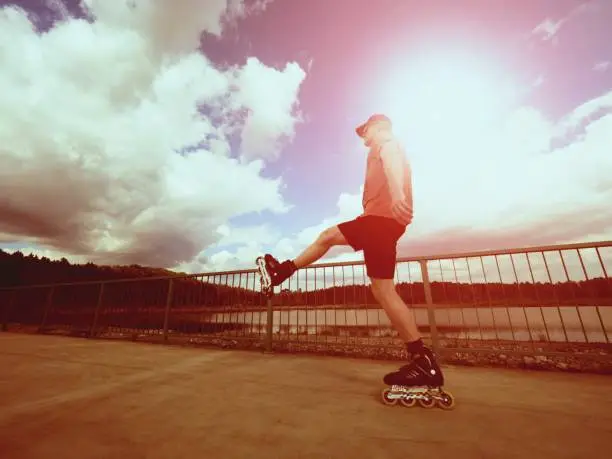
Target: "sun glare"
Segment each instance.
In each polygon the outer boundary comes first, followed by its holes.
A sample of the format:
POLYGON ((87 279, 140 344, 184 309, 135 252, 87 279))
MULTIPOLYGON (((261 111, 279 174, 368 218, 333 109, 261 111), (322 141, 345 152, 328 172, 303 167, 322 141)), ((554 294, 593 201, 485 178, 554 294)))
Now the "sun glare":
POLYGON ((386 93, 383 97, 385 108, 394 121, 394 129, 400 137, 405 137, 413 148, 443 154, 449 149, 455 151, 459 148, 474 152, 475 146, 482 142, 483 135, 499 126, 512 103, 515 93, 514 89, 508 78, 492 64, 488 64, 485 58, 480 58, 476 55, 450 55, 433 55, 410 60, 391 66, 390 73, 391 77, 383 83, 382 90, 386 93))

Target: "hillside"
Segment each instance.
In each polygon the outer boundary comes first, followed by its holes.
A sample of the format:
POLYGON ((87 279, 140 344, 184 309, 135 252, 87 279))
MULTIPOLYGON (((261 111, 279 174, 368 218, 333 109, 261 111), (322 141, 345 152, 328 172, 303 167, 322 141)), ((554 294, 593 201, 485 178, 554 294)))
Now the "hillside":
POLYGON ((138 265, 120 266, 99 266, 92 263, 82 264, 72 264, 64 258, 60 260, 51 260, 46 257, 40 257, 33 255, 25 255, 18 251, 11 254, 0 249, 0 287, 6 287, 69 282, 112 280, 130 278, 141 278, 176 275, 177 273, 163 269, 143 267, 138 265))

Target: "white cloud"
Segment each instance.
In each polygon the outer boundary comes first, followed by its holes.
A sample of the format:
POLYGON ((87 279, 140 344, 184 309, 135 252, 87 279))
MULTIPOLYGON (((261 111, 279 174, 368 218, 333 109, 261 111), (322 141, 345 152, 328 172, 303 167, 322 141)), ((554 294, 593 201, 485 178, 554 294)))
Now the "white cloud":
POLYGON ((188 262, 221 237, 215 230, 230 217, 253 212, 286 212, 289 207, 280 195, 282 180, 262 177, 263 158, 277 158, 284 139, 290 139, 299 117, 296 106, 298 90, 306 74, 293 62, 281 70, 269 68, 253 57, 244 66, 222 70, 197 51, 201 30, 220 35, 224 21, 264 8, 266 1, 247 6, 236 0, 169 2, 138 1, 133 9, 127 5, 132 2, 90 0, 87 4, 96 21, 89 22, 68 17, 44 34, 37 34, 24 12, 14 8, 0 9, 0 67, 0 104, 4 109, 0 115, 0 240, 26 241, 55 253, 84 257, 96 263, 133 263, 169 267, 188 262), (243 149, 230 155, 230 135, 242 135, 243 149), (277 97, 263 99, 259 92, 275 88, 277 97), (206 147, 178 154, 176 150, 201 144, 206 147), (210 116, 203 115, 197 108, 202 106, 210 116))
POLYGON ((270 244, 278 240, 280 233, 277 229, 271 228, 270 225, 264 224, 253 226, 245 226, 239 227, 231 226, 227 224, 223 224, 217 228, 217 232, 223 237, 212 247, 228 247, 226 246, 245 244, 254 241, 265 244, 270 244))
POLYGON ((341 193, 337 202, 338 212, 333 216, 325 219, 316 225, 308 227, 300 231, 296 236, 296 241, 300 246, 305 246, 313 242, 322 231, 331 226, 336 225, 344 221, 353 219, 359 215, 362 211, 361 195, 363 188, 361 186, 359 193, 355 194, 345 193, 341 193))
POLYGON ((118 0, 83 0, 82 3, 99 23, 103 23, 115 30, 120 29, 129 29, 144 37, 154 50, 163 53, 190 52, 198 47, 200 35, 203 31, 221 37, 224 25, 250 14, 263 11, 269 2, 261 1, 247 3, 243 0, 179 0, 138 0, 134 1, 118 0))
MULTIPOLYGON (((271 253, 281 261, 288 259, 293 259, 304 249, 313 242, 322 231, 329 227, 354 218, 361 213, 361 190, 356 194, 342 193, 339 197, 337 203, 338 210, 336 214, 312 226, 303 229, 293 235, 285 234, 277 228, 266 225, 235 227, 225 224, 218 227, 217 232, 222 235, 216 244, 210 246, 191 262, 176 267, 176 271, 195 273, 244 269, 252 269, 257 256, 267 253, 271 253), (215 252, 208 255, 211 251, 215 252)), ((358 260, 362 254, 356 254, 349 248, 334 248, 322 259, 326 262, 358 260)))
POLYGON ((589 12, 597 12, 601 7, 596 0, 587 0, 575 7, 564 17, 556 21, 550 18, 547 18, 537 25, 531 32, 532 35, 540 36, 543 41, 551 41, 554 45, 558 44, 559 37, 558 39, 559 32, 565 25, 569 21, 582 14, 589 12))
MULTIPOLYGON (((226 223, 230 217, 251 212, 286 212, 289 208, 280 195, 282 180, 262 177, 263 160, 275 160, 302 117, 295 102, 305 74, 297 64, 289 63, 282 69, 272 69, 251 57, 244 66, 221 70, 196 51, 201 30, 222 35, 224 23, 266 7, 262 1, 248 7, 236 0, 211 0, 206 15, 199 17, 187 4, 139 2, 142 7, 132 10, 120 3, 100 0, 88 3, 97 19, 93 24, 68 18, 45 35, 37 35, 25 15, 13 9, 0 9, 0 39, 11 46, 0 47, 0 87, 0 104, 6 108, 0 115, 0 242, 23 241, 41 248, 22 250, 55 258, 113 264, 136 263, 175 268, 180 271, 199 272, 252 268, 255 257, 267 251, 282 259, 293 258, 327 228, 361 213, 361 190, 340 195, 336 214, 291 236, 267 225, 234 227, 226 223), (172 151, 197 144, 207 148, 179 155, 172 151), (241 139, 240 152, 230 152, 230 135, 241 139), (204 107, 208 117, 197 112, 197 104, 204 107)), ((472 138, 426 130, 429 153, 408 151, 414 167, 415 220, 400 243, 400 255, 417 255, 612 237, 611 192, 609 146, 612 142, 612 92, 579 106, 556 124, 532 107, 516 109, 494 128, 479 131, 472 138), (564 136, 564 145, 550 150, 551 142, 564 136)), ((336 248, 323 261, 360 260, 362 254, 336 248)), ((452 121, 473 119, 460 110, 452 121)), ((548 24, 548 34, 558 32, 558 26, 548 24)), ((488 104, 474 109, 485 114, 488 104)))
POLYGON ((43 3, 51 10, 58 14, 60 18, 65 19, 69 17, 69 13, 66 6, 62 0, 47 0, 43 3))
MULTIPOLYGON (((612 143, 612 114, 594 118, 609 103, 612 91, 578 107, 555 125, 534 108, 524 107, 510 113, 497 129, 482 134, 473 142, 457 143, 444 155, 407 153, 413 159, 415 219, 399 243, 398 256, 431 255, 534 245, 604 240, 612 237, 612 159, 609 148, 612 143), (551 142, 556 136, 573 132, 573 138, 564 146, 551 149, 551 142), (584 133, 576 137, 573 129, 583 125, 584 133)), ((361 190, 354 194, 342 193, 338 200, 336 214, 275 244, 270 239, 242 244, 232 250, 227 250, 210 261, 221 262, 222 269, 252 267, 254 258, 266 250, 280 259, 294 258, 326 228, 356 217, 361 211, 361 190)), ((363 254, 346 247, 333 249, 320 261, 329 262, 362 260, 363 254)), ((215 271, 216 264, 212 263, 205 267, 215 271)))
POLYGON ((534 109, 522 109, 512 114, 504 129, 492 131, 477 148, 471 145, 456 146, 456 162, 445 165, 448 169, 462 173, 447 174, 425 159, 415 171, 415 221, 402 243, 402 254, 443 253, 548 243, 549 244, 581 241, 593 234, 612 236, 612 182, 609 175, 612 170, 612 157, 609 153, 609 146, 612 142, 612 114, 600 115, 612 92, 581 105, 554 126, 534 109), (551 142, 557 135, 571 133, 564 146, 550 148, 551 142), (460 165, 463 151, 470 151, 472 156, 464 155, 464 165, 460 165), (583 131, 578 133, 573 129, 581 126, 583 131))
POLYGON ((235 102, 248 110, 241 137, 243 155, 248 158, 255 157, 276 158, 282 144, 278 142, 292 140, 295 126, 298 121, 293 110, 300 84, 306 75, 297 63, 288 64, 282 72, 275 69, 262 66, 256 58, 250 58, 241 70, 237 79, 239 89, 235 102))
POLYGON ((611 63, 610 61, 603 60, 595 63, 592 70, 600 72, 604 72, 610 67, 611 63))
POLYGON ((532 84, 533 87, 539 87, 543 85, 545 81, 545 79, 543 75, 539 75, 534 81, 532 84))
POLYGON ((565 116, 557 123, 556 130, 556 135, 562 138, 568 136, 576 136, 576 133, 582 134, 588 124, 609 114, 612 113, 612 91, 587 101, 576 108, 570 113, 565 116))
POLYGON ((540 35, 542 39, 546 41, 553 40, 563 24, 567 19, 563 19, 555 22, 548 18, 547 18, 536 26, 531 32, 536 35, 540 35))

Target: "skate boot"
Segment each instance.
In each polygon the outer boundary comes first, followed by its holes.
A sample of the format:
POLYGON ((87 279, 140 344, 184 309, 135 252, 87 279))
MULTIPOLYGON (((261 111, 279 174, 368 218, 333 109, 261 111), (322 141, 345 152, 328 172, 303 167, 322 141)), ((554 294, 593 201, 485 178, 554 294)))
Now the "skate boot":
POLYGON ((444 377, 432 351, 423 346, 423 351, 412 356, 412 361, 408 364, 401 367, 396 371, 385 375, 383 379, 384 383, 392 387, 384 389, 382 394, 383 404, 394 405, 398 402, 407 407, 413 407, 416 403, 425 408, 433 408, 436 404, 442 409, 452 409, 454 405, 454 397, 450 393, 443 390, 444 377))
POLYGON ((273 291, 273 287, 281 284, 294 273, 297 269, 295 265, 291 260, 287 260, 281 263, 270 254, 266 254, 262 257, 257 257, 256 262, 260 273, 263 292, 270 296, 273 291))

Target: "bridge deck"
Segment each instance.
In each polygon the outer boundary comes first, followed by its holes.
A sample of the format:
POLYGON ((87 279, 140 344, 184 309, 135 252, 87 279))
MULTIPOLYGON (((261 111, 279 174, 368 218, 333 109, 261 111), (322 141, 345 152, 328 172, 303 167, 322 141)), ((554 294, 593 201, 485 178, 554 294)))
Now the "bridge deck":
POLYGON ((380 404, 381 375, 396 367, 397 363, 299 355, 269 355, 243 351, 189 348, 119 341, 102 341, 50 336, 0 333, 0 450, 6 458, 172 458, 407 458, 571 458, 602 457, 612 449, 612 378, 607 376, 459 367, 446 367, 447 387, 457 398, 456 410, 390 407, 380 404))

